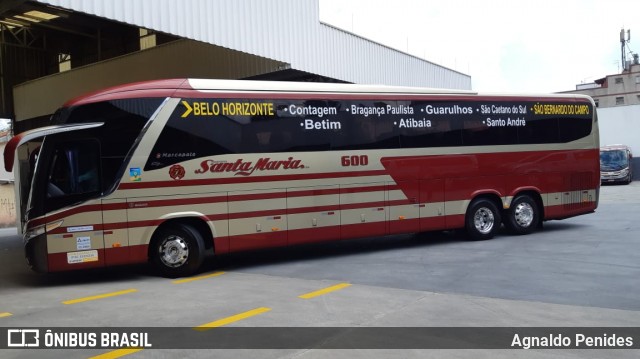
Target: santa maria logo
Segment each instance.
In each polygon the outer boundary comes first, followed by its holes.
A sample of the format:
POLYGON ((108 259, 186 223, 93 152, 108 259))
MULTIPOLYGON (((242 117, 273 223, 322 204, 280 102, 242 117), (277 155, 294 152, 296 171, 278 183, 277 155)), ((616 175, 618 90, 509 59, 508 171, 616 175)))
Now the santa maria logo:
POLYGON ((301 169, 305 168, 301 161, 290 157, 285 160, 273 160, 268 157, 264 158, 261 158, 254 162, 252 161, 246 161, 243 159, 239 159, 234 162, 221 162, 210 160, 202 161, 199 169, 195 170, 195 174, 203 174, 208 172, 212 173, 233 172, 235 176, 248 176, 257 171, 261 172, 266 171, 289 170, 301 169))
POLYGON ((181 179, 185 176, 186 172, 183 166, 176 164, 177 165, 172 165, 169 170, 169 175, 172 179, 176 180, 180 180, 181 179))

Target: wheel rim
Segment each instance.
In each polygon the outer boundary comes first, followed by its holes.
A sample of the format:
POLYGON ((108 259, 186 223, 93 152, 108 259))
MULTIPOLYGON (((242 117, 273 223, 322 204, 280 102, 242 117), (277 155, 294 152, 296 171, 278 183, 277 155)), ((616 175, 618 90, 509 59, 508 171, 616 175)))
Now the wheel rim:
POLYGON ((184 265, 187 261, 189 253, 189 249, 187 243, 183 238, 173 235, 175 236, 170 236, 164 239, 158 249, 160 260, 165 266, 175 268, 184 265))
POLYGON ((490 232, 494 226, 495 222, 495 218, 493 212, 489 209, 485 207, 481 207, 475 212, 474 217, 474 225, 477 231, 483 234, 486 234, 490 232))
POLYGON ((530 204, 525 202, 520 202, 515 208, 514 213, 514 217, 517 224, 521 227, 525 228, 530 226, 533 222, 534 216, 534 212, 533 208, 530 204))

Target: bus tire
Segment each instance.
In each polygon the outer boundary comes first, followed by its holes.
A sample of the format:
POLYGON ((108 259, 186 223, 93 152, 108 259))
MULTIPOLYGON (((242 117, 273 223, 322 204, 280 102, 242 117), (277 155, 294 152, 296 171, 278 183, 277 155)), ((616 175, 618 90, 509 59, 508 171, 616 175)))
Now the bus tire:
POLYGON ((472 240, 487 240, 493 238, 497 232, 501 224, 501 214, 494 202, 486 198, 480 198, 472 201, 467 210, 465 222, 467 233, 472 240))
POLYGON ((538 205, 534 199, 527 195, 522 194, 514 198, 509 209, 505 212, 505 225, 511 234, 521 235, 528 234, 534 231, 537 227, 540 220, 540 214, 538 205))
POLYGON ((204 259, 204 242, 202 236, 197 230, 190 226, 185 224, 173 224, 166 227, 161 227, 156 233, 151 243, 150 252, 151 261, 162 275, 171 278, 182 277, 191 275, 199 269, 204 259))

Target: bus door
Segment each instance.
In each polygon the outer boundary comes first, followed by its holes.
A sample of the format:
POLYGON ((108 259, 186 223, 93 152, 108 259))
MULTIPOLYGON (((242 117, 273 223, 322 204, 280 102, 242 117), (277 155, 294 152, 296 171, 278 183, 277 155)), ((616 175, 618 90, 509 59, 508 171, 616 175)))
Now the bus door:
POLYGON ((46 147, 46 152, 41 158, 49 166, 43 167, 45 175, 40 178, 39 195, 43 196, 44 210, 48 227, 46 240, 50 271, 103 266, 106 262, 104 247, 102 207, 98 198, 101 194, 100 143, 94 139, 60 139, 51 141, 46 147))

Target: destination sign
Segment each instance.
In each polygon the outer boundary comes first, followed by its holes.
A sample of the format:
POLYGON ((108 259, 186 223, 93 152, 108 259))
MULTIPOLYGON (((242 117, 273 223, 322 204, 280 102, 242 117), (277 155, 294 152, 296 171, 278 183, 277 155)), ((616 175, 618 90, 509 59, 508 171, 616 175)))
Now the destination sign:
POLYGON ((415 101, 374 99, 201 99, 181 99, 162 133, 145 168, 149 169, 164 167, 187 159, 229 153, 255 153, 368 149, 473 146, 490 146, 514 144, 564 143, 576 140, 588 135, 592 127, 593 108, 591 102, 584 100, 550 98, 537 101, 510 101, 490 100, 420 99, 415 101), (185 159, 184 153, 190 153, 185 159))

